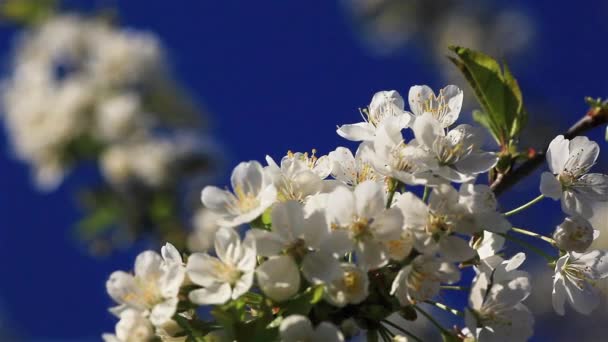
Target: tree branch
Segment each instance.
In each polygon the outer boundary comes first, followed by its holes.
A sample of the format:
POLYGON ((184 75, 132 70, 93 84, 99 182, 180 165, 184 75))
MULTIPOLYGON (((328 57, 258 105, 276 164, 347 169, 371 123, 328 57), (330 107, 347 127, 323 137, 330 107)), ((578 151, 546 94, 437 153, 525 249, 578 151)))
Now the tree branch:
MULTIPOLYGON (((514 185, 534 171, 544 163, 547 149, 549 144, 547 144, 543 150, 524 162, 518 167, 503 175, 498 177, 491 187, 497 197, 499 196, 514 185)), ((563 134, 566 139, 571 139, 584 133, 594 128, 608 123, 608 110, 598 107, 590 109, 585 116, 573 125, 563 134)))

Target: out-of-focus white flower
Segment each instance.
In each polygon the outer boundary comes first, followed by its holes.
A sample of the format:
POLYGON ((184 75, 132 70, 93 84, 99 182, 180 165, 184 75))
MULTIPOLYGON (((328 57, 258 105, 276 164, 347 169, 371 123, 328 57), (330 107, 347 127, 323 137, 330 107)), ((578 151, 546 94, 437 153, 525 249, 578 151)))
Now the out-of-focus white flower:
POLYGON ((188 276, 193 283, 202 286, 202 288, 191 291, 189 297, 192 302, 202 305, 217 304, 222 304, 231 299, 236 299, 249 290, 252 285, 256 263, 256 253, 255 240, 252 235, 248 233, 242 242, 233 228, 222 228, 216 233, 215 242, 215 251, 217 258, 205 253, 194 253, 188 259, 186 268, 188 276))
POLYGON ((268 164, 265 170, 277 190, 277 200, 284 201, 292 200, 303 201, 309 196, 319 193, 324 188, 323 179, 328 176, 331 171, 327 157, 322 157, 323 161, 318 165, 310 162, 307 155, 300 153, 289 153, 281 159, 280 167, 270 156, 266 156, 266 160, 268 164))
POLYGON ((314 341, 333 342, 340 342, 345 340, 339 329, 332 324, 324 321, 314 328, 307 317, 299 315, 290 315, 282 320, 279 329, 281 341, 286 342, 314 341))
POLYGON ((193 252, 205 252, 212 248, 215 240, 215 234, 221 227, 218 223, 219 216, 212 211, 206 208, 201 208, 195 213, 193 220, 193 230, 189 236, 187 241, 189 250, 193 252))
POLYGON ((438 95, 436 96, 432 89, 425 85, 417 85, 410 88, 408 98, 410 109, 417 117, 421 116, 426 113, 430 113, 440 124, 442 128, 447 128, 456 122, 459 116, 463 100, 463 92, 457 87, 453 85, 449 85, 440 90, 438 95))
POLYGON ((127 309, 133 309, 148 317, 154 325, 159 326, 169 321, 176 311, 178 300, 177 296, 185 277, 185 271, 181 262, 181 257, 175 248, 168 243, 163 249, 163 257, 152 251, 145 251, 136 258, 134 271, 134 275, 121 271, 117 271, 112 274, 106 284, 109 295, 120 305, 111 309, 113 313, 119 315, 127 309))
POLYGON ((287 255, 281 255, 272 257, 265 261, 256 269, 256 277, 258 285, 264 294, 273 300, 279 302, 289 299, 299 291, 301 281, 299 268, 292 257, 287 255))
POLYGON ((412 262, 401 269, 392 283, 390 294, 396 296, 402 306, 414 304, 417 302, 431 299, 439 293, 441 283, 451 284, 460 280, 460 272, 454 265, 431 256, 419 255, 412 262))
POLYGON ((569 140, 560 135, 551 142, 547 151, 547 161, 551 172, 542 173, 540 188, 541 194, 556 200, 561 199, 562 210, 566 213, 572 215, 579 215, 585 218, 589 218, 593 215, 592 204, 598 201, 608 201, 608 176, 601 174, 588 172, 595 163, 599 153, 599 145, 585 137, 579 136, 569 140))
POLYGON ((484 259, 474 282, 469 299, 469 308, 465 313, 465 320, 470 332, 474 334, 478 341, 526 341, 532 336, 534 320, 531 312, 522 303, 529 295, 531 291, 530 281, 528 273, 516 269, 524 262, 525 256, 522 252, 507 261, 497 256, 484 259))
POLYGON ((326 212, 330 221, 336 240, 341 239, 342 241, 336 244, 343 246, 351 245, 347 250, 355 250, 357 263, 366 270, 385 266, 389 259, 384 242, 399 239, 401 235, 403 223, 403 218, 399 209, 395 208, 385 209, 386 201, 386 194, 381 183, 367 181, 360 184, 352 191, 344 187, 337 188, 329 194, 326 212))
POLYGON ((553 234, 553 238, 558 248, 565 251, 571 251, 581 253, 585 252, 590 246, 595 238, 599 235, 599 231, 594 230, 589 221, 581 217, 575 216, 573 217, 568 217, 558 226, 553 234))
POLYGON ((101 139, 109 141, 124 138, 135 128, 137 117, 141 110, 139 97, 133 93, 124 93, 104 100, 99 104, 96 115, 97 125, 96 133, 101 139))
POLYGON ((354 141, 367 141, 372 140, 375 135, 377 127, 387 118, 391 117, 395 118, 399 129, 407 128, 411 120, 411 115, 404 110, 404 101, 400 94, 394 90, 389 91, 380 91, 374 95, 368 109, 363 111, 365 121, 359 123, 340 126, 337 131, 339 135, 346 139, 354 141))
POLYGON ((431 170, 437 175, 449 181, 461 183, 474 180, 476 175, 486 172, 496 165, 498 158, 494 152, 485 152, 480 149, 483 143, 483 134, 480 129, 464 124, 458 126, 446 133, 441 123, 434 118, 432 113, 426 112, 416 118, 412 127, 418 144, 437 161, 437 167, 431 170))
POLYGON ((554 309, 559 315, 564 315, 565 311, 565 302, 568 301, 573 308, 580 313, 588 315, 597 307, 600 302, 600 297, 599 290, 595 286, 595 281, 608 277, 608 254, 604 251, 595 250, 583 254, 574 252, 570 252, 558 259, 555 267, 555 271, 552 296, 554 309))
POLYGON ((222 226, 229 227, 233 227, 250 222, 257 218, 269 207, 275 202, 277 195, 276 189, 266 175, 262 166, 257 161, 242 162, 233 170, 231 178, 231 183, 234 194, 213 186, 208 186, 203 189, 201 196, 203 205, 220 216, 219 222, 222 226))
POLYGON ((139 311, 132 309, 127 309, 120 313, 120 320, 116 325, 115 334, 103 334, 102 337, 105 342, 144 342, 153 340, 155 336, 153 327, 149 320, 139 311))
POLYGON ((369 291, 369 281, 367 273, 353 264, 343 263, 341 267, 342 274, 333 281, 327 285, 326 295, 325 297, 327 301, 336 306, 342 307, 348 304, 358 304, 367 298, 369 291))
POLYGON ((331 175, 337 180, 349 186, 355 186, 367 180, 378 181, 382 178, 374 170, 370 163, 366 162, 362 157, 361 154, 362 149, 358 148, 354 156, 348 148, 342 147, 337 147, 334 151, 330 152, 328 156, 331 166, 331 175))
MULTIPOLYGON (((304 206, 296 201, 279 202, 273 207, 271 215, 272 219, 272 227, 271 231, 256 229, 250 231, 251 236, 255 237, 258 255, 271 257, 284 253, 294 260, 300 260, 302 264, 302 271, 307 280, 313 283, 327 282, 332 280, 339 275, 339 262, 333 257, 333 253, 340 254, 346 253, 343 244, 339 243, 340 239, 335 233, 331 233, 324 212, 316 211, 306 215, 304 206)), ((281 261, 285 267, 291 266, 285 264, 286 261, 281 261)), ((299 273, 297 281, 299 286, 299 273)), ((263 272, 268 275, 268 271, 263 272)))

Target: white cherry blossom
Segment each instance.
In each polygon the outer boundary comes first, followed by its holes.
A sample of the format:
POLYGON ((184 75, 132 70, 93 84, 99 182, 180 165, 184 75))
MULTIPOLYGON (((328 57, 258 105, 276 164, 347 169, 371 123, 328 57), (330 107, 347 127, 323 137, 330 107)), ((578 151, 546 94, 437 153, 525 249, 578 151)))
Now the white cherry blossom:
POLYGON ((218 223, 225 227, 233 227, 253 221, 275 202, 277 195, 277 191, 261 165, 255 161, 249 162, 242 162, 233 170, 231 178, 231 183, 234 194, 228 191, 212 186, 208 186, 203 189, 201 196, 202 202, 206 208, 211 210, 221 217, 218 223))
POLYGON ((577 312, 588 315, 597 307, 600 302, 600 296, 599 289, 595 287, 596 281, 608 277, 608 254, 604 251, 594 250, 583 254, 574 252, 569 252, 557 260, 555 268, 552 297, 553 308, 560 315, 565 315, 565 303, 567 300, 577 312))
POLYGON ((437 161, 437 167, 432 169, 433 173, 449 181, 461 183, 474 180, 478 174, 487 172, 496 165, 498 158, 495 153, 482 151, 483 135, 479 128, 475 128, 469 125, 463 124, 456 127, 446 133, 440 122, 435 119, 431 113, 425 113, 417 118, 412 126, 418 145, 437 161))
POLYGON ((322 191, 324 185, 323 180, 331 172, 328 160, 325 156, 323 162, 318 166, 314 163, 310 162, 308 157, 300 153, 295 154, 291 152, 281 159, 280 167, 270 156, 266 156, 266 160, 268 165, 265 169, 270 178, 277 190, 277 199, 280 201, 286 201, 291 200, 304 201, 308 196, 316 194, 322 191))
POLYGON ((540 188, 541 194, 556 200, 561 200, 561 205, 564 212, 571 215, 578 215, 588 218, 593 215, 592 204, 597 201, 608 201, 608 176, 597 173, 588 173, 596 161, 599 153, 599 146, 585 137, 580 136, 569 140, 560 134, 550 143, 546 156, 550 171, 542 174, 540 188))
POLYGON ((401 235, 403 220, 400 210, 396 208, 385 209, 387 197, 382 184, 371 181, 365 181, 357 186, 353 191, 343 187, 335 189, 328 197, 326 212, 332 226, 334 236, 337 240, 341 238, 341 242, 333 242, 341 246, 348 246, 346 251, 354 249, 357 263, 365 269, 373 269, 385 266, 389 259, 384 242, 398 239, 401 235))
POLYGON ((126 309, 120 315, 120 319, 115 328, 115 334, 103 334, 102 337, 105 342, 144 342, 153 340, 154 336, 154 328, 148 319, 139 311, 132 309, 126 309))
POLYGON ((595 238, 599 235, 599 231, 593 229, 589 221, 581 217, 575 216, 573 217, 568 217, 558 226, 553 234, 553 238, 558 248, 565 251, 571 251, 579 253, 585 252, 590 246, 595 238))
POLYGON ((236 232, 230 228, 222 228, 216 233, 215 242, 215 251, 217 258, 205 253, 194 253, 188 259, 186 268, 189 279, 195 284, 203 287, 192 291, 188 295, 192 302, 200 305, 217 304, 222 304, 231 299, 236 299, 249 290, 253 283, 254 271, 256 264, 256 251, 255 240, 252 235, 248 233, 242 242, 236 232))
POLYGON ((459 281, 460 277, 460 271, 452 264, 431 256, 419 255, 412 262, 401 269, 395 278, 392 284, 390 293, 397 297, 401 305, 405 306, 431 299, 439 294, 441 283, 451 284, 459 281))
POLYGON ((177 251, 172 245, 168 244, 163 248, 163 257, 152 251, 145 251, 138 255, 135 262, 134 275, 119 270, 111 274, 106 284, 107 292, 120 305, 111 309, 113 313, 119 315, 127 309, 134 309, 148 317, 153 324, 158 326, 168 322, 175 313, 178 301, 178 294, 185 277, 185 273, 179 254, 175 255, 177 251))
POLYGON ((397 119, 399 130, 408 127, 412 118, 410 114, 404 110, 404 101, 397 91, 392 90, 390 91, 380 91, 374 95, 368 108, 362 112, 365 121, 360 123, 344 125, 338 128, 337 133, 344 138, 353 141, 367 141, 372 140, 376 133, 376 129, 386 118, 393 117, 397 119))
POLYGON ((453 85, 449 85, 440 90, 438 95, 436 96, 432 89, 425 85, 415 85, 410 88, 408 98, 410 109, 416 117, 421 116, 426 113, 430 113, 441 125, 444 129, 455 123, 459 116, 463 100, 463 92, 457 87, 453 85))
POLYGON ((347 263, 343 263, 341 266, 341 275, 327 285, 325 299, 334 306, 342 307, 348 304, 358 304, 367 298, 369 291, 369 281, 367 273, 353 264, 347 263))
POLYGON ((357 150, 354 156, 350 150, 344 147, 339 147, 328 154, 331 167, 331 175, 337 180, 351 187, 368 180, 376 181, 381 180, 381 175, 377 174, 371 164, 363 159, 361 145, 357 150))
POLYGON ((320 341, 327 342, 340 342, 344 341, 344 336, 337 327, 330 323, 326 322, 322 322, 317 326, 315 328, 307 317, 299 315, 290 315, 282 320, 279 329, 280 338, 282 342, 320 341))
POLYGON ((522 252, 507 260, 503 260, 499 255, 484 259, 479 269, 479 273, 474 280, 469 299, 469 308, 465 313, 465 320, 470 332, 481 342, 490 341, 526 341, 532 336, 534 319, 531 312, 522 303, 529 295, 531 291, 530 281, 528 273, 516 269, 524 262, 525 256, 522 252))

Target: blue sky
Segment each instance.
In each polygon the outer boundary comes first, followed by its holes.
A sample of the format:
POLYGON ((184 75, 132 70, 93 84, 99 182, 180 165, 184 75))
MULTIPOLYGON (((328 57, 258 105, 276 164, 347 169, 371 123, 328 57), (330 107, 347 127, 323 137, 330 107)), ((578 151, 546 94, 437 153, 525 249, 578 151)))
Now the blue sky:
MULTIPOLYGON (((409 48, 389 57, 375 58, 362 49, 338 1, 323 0, 295 2, 270 1, 212 1, 204 2, 132 1, 120 3, 119 10, 123 23, 134 28, 151 30, 160 35, 170 53, 176 75, 212 115, 210 133, 223 144, 228 156, 228 169, 242 160, 262 160, 267 153, 278 158, 288 150, 306 151, 316 147, 323 154, 344 143, 335 133, 335 125, 353 122, 358 118, 357 108, 366 106, 375 90, 396 89, 405 94, 410 85, 426 83, 435 88, 442 86, 434 65, 416 48, 409 48)), ((0 307, 11 327, 27 340, 96 340, 101 332, 112 330, 116 320, 105 309, 112 304, 103 287, 107 276, 114 270, 131 268, 134 256, 146 246, 142 244, 104 259, 91 258, 70 234, 70 228, 80 214, 73 193, 79 186, 97 178, 90 170, 77 170, 55 193, 41 194, 33 188, 26 166, 11 157, 5 134, 0 134, 0 249, 1 270, 0 307)), ((600 1, 578 6, 568 1, 514 2, 525 8, 535 21, 537 32, 533 50, 524 53, 524 57, 511 68, 520 81, 525 97, 549 102, 557 113, 530 113, 549 116, 556 126, 565 128, 585 111, 584 95, 603 96, 608 89, 608 65, 605 61, 608 50, 606 45, 608 5, 600 1)), ((5 70, 14 29, 0 25, 1 64, 5 70)), ((505 197, 503 205, 511 208, 518 197, 532 197, 537 179, 531 179, 525 192, 505 197)), ((560 220, 559 206, 551 202, 541 205, 553 224, 560 220)), ((547 226, 547 217, 526 217, 526 223, 547 226)), ((595 132, 593 136, 600 142, 603 132, 595 132)), ((224 184, 227 174, 217 182, 224 184)))

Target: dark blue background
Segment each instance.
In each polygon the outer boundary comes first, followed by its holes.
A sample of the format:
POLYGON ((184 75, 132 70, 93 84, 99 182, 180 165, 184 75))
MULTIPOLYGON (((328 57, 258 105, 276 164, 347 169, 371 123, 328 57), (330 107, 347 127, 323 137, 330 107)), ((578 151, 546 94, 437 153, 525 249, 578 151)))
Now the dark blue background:
MULTIPOLYGON (((176 73, 198 99, 214 114, 211 131, 224 145, 229 154, 229 169, 240 160, 263 160, 266 153, 278 158, 288 150, 309 150, 314 147, 323 154, 344 143, 335 133, 336 125, 358 120, 357 108, 366 105, 376 90, 395 89, 406 95, 410 85, 426 83, 435 88, 442 86, 437 70, 415 47, 386 58, 376 58, 366 53, 355 37, 349 20, 337 2, 324 0, 295 2, 276 1, 126 1, 118 6, 125 25, 157 32, 170 51, 176 73)), ((2 135, 0 149, 0 309, 9 328, 27 340, 98 340, 100 332, 112 330, 116 321, 106 310, 111 304, 104 287, 107 276, 115 269, 130 269, 135 255, 144 248, 143 244, 104 259, 91 258, 70 234, 71 225, 80 216, 71 192, 94 177, 88 172, 77 172, 71 175, 58 191, 43 196, 33 188, 26 166, 12 159, 6 137, 2 135)), ((533 49, 524 53, 525 58, 511 66, 526 96, 548 102, 557 112, 530 113, 547 116, 558 127, 565 128, 585 112, 584 95, 605 96, 608 85, 606 2, 598 1, 577 5, 569 1, 545 1, 521 2, 534 20, 537 31, 533 49)), ((544 214, 513 218, 514 224, 548 230, 562 218, 557 203, 545 202, 536 209, 544 214)), ((502 203, 507 209, 536 194, 537 178, 529 181, 525 193, 505 196, 502 203)), ((6 67, 13 29, 4 25, 0 30, 0 47, 6 67)), ((603 131, 593 135, 600 142, 603 131)))

